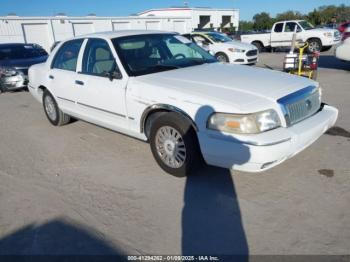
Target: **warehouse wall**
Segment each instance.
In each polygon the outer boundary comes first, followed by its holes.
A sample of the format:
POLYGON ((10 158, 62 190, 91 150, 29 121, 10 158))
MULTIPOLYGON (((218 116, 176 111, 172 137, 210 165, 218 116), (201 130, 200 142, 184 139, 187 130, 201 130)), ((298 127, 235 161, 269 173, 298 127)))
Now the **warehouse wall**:
POLYGON ((174 17, 170 18, 162 17, 107 17, 103 18, 99 17, 44 17, 40 18, 16 17, 0 17, 0 43, 35 43, 39 44, 49 51, 54 42, 64 40, 75 36, 90 33, 118 30, 133 29, 156 30, 175 31, 181 33, 191 32, 192 28, 192 22, 190 17, 174 17))

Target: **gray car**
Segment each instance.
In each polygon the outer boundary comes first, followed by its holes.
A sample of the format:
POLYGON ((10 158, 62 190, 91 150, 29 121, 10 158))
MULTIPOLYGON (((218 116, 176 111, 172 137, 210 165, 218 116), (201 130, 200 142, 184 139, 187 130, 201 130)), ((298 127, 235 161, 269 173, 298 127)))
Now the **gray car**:
POLYGON ((25 88, 27 85, 27 77, 29 66, 40 63, 45 62, 47 58, 47 53, 41 46, 34 44, 19 44, 0 44, 0 93, 25 88))

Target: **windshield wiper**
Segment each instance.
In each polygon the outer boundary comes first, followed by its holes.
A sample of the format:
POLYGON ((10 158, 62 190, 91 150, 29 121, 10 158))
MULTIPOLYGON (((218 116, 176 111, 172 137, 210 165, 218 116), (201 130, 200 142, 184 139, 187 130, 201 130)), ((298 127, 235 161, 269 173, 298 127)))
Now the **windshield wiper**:
POLYGON ((173 69, 177 69, 180 67, 173 65, 166 65, 162 64, 159 64, 151 66, 148 68, 157 69, 169 69, 167 70, 173 69))

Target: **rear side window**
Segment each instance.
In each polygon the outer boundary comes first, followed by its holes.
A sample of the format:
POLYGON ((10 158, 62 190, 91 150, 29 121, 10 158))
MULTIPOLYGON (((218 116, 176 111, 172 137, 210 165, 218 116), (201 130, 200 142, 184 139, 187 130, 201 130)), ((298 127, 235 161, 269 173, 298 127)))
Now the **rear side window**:
POLYGON ((283 23, 279 23, 275 25, 274 32, 279 33, 283 31, 283 23))
POLYGON ((116 68, 116 62, 108 44, 105 40, 101 39, 89 39, 84 52, 82 67, 82 73, 100 76, 106 76, 106 72, 107 73, 113 72, 116 68))
POLYGON ((80 49, 84 39, 79 39, 75 40, 69 41, 63 44, 57 52, 51 67, 53 68, 71 71, 76 71, 77 61, 80 49))

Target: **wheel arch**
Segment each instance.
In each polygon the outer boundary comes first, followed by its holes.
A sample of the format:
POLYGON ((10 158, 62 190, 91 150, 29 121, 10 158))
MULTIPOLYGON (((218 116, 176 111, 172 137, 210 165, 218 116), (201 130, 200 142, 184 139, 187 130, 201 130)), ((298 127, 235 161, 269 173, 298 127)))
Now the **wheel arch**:
POLYGON ((148 106, 144 111, 141 117, 140 122, 140 132, 145 134, 148 139, 149 136, 150 126, 148 126, 149 122, 149 120, 155 119, 159 114, 173 112, 180 114, 185 119, 189 122, 196 132, 198 131, 198 127, 194 121, 186 112, 179 108, 168 104, 155 104, 148 106))

